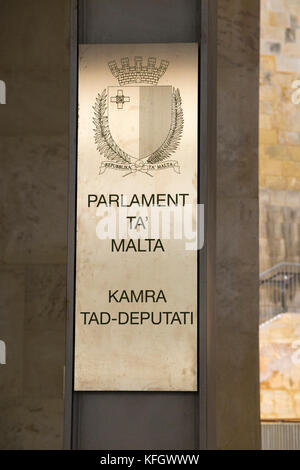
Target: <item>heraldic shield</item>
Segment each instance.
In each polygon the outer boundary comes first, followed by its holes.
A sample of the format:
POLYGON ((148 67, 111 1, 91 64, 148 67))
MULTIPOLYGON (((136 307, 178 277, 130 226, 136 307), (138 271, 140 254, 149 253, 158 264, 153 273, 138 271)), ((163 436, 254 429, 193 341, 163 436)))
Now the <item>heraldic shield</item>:
POLYGON ((163 86, 157 86, 158 79, 165 73, 168 66, 168 61, 161 61, 160 67, 156 67, 156 59, 148 58, 148 65, 142 66, 142 57, 135 57, 135 66, 130 66, 128 57, 121 60, 122 68, 118 68, 115 61, 108 64, 113 74, 119 81, 119 86, 109 86, 97 97, 94 109, 95 141, 98 150, 104 158, 100 166, 100 174, 109 169, 125 171, 125 176, 133 173, 140 172, 153 176, 153 171, 170 168, 180 174, 180 168, 178 162, 174 160, 170 160, 170 156, 176 151, 180 143, 183 129, 183 116, 181 99, 179 90, 169 85, 163 86))
POLYGON ((138 86, 134 87, 108 87, 108 122, 112 137, 119 147, 134 158, 139 160, 148 157, 158 149, 167 138, 171 124, 171 108, 172 86, 159 86, 155 87, 143 86, 138 86))

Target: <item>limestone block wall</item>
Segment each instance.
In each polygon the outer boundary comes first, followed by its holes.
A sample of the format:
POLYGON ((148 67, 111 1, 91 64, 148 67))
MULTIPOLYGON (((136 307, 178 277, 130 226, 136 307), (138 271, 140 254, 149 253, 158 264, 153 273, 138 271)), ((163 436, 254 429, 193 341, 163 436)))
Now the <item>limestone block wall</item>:
POLYGON ((0 449, 62 449, 63 409, 63 376, 65 341, 66 294, 67 201, 68 163, 69 11, 69 0, 29 0, 25 2, 18 0, 0 0, 0 78, 7 83, 7 104, 0 106, 0 189, 1 193, 0 258, 0 339, 7 343, 7 364, 0 367, 0 449))
POLYGON ((300 353, 299 344, 300 322, 300 314, 292 313, 279 315, 270 322, 266 322, 261 326, 260 335, 260 366, 261 388, 261 418, 264 420, 295 420, 299 421, 300 417, 300 353))
POLYGON ((260 189, 260 270, 261 272, 281 262, 300 262, 300 192, 280 189, 260 189))
POLYGON ((295 91, 292 87, 295 80, 300 80, 300 2, 296 0, 261 0, 261 29, 260 96, 260 137, 259 154, 260 166, 259 170, 260 180, 260 273, 280 261, 300 262, 299 237, 300 227, 299 223, 300 191, 300 104, 293 104, 292 96, 295 91))

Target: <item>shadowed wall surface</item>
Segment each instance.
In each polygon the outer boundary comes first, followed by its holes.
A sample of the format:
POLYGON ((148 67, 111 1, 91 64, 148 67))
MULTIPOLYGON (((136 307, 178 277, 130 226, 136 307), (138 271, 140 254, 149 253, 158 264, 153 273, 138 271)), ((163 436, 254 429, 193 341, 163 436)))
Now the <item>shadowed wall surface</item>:
POLYGON ((217 323, 217 447, 224 449, 254 449, 260 447, 259 411, 258 320, 258 142, 258 83, 259 61, 259 0, 218 0, 218 86, 217 189, 217 272, 216 301, 217 323))
POLYGON ((7 104, 0 106, 1 204, 0 261, 0 338, 7 344, 7 364, 0 367, 0 449, 53 449, 62 447, 63 409, 63 376, 65 337, 66 293, 67 197, 68 132, 69 42, 69 2, 65 0, 9 0, 0 0, 0 76, 7 84, 7 104))
MULTIPOLYGON (((0 78, 7 82, 7 105, 0 107, 1 201, 0 264, 1 307, 0 336, 7 344, 7 366, 0 366, 0 448, 39 449, 62 448, 64 335, 66 309, 65 286, 66 281, 68 118, 69 1, 65 0, 0 0, 0 78)), ((218 101, 217 212, 217 284, 216 288, 217 324, 216 352, 217 356, 217 447, 226 449, 259 448, 258 353, 258 234, 257 133, 259 0, 219 0, 218 101)))

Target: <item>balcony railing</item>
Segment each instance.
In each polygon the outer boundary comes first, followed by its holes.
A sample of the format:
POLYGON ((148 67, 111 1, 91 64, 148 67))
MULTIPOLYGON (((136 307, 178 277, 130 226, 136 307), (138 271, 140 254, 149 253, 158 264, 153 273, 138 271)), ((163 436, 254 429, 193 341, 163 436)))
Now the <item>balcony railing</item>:
POLYGON ((260 324, 270 320, 275 316, 281 313, 291 312, 295 313, 300 312, 300 263, 288 263, 284 262, 276 265, 262 273, 260 276, 260 324))

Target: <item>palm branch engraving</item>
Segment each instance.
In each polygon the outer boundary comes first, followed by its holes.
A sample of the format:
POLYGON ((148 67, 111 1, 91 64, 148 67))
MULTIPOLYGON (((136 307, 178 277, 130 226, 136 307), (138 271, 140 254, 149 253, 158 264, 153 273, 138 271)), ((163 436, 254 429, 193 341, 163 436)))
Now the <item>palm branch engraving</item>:
MULTIPOLYGON (((118 163, 132 163, 135 159, 121 149, 114 140, 110 132, 107 111, 107 90, 105 89, 98 95, 94 106, 94 113, 93 122, 95 126, 94 133, 95 142, 98 150, 105 159, 118 163)), ((182 106, 182 102, 179 89, 173 89, 171 103, 171 123, 168 135, 160 147, 154 152, 143 158, 149 164, 156 164, 163 161, 171 156, 178 148, 182 135, 184 122, 182 106)))
POLYGON ((107 106, 107 92, 105 88, 102 93, 97 96, 95 105, 93 108, 95 113, 94 115, 93 122, 95 126, 94 133, 95 131, 95 141, 98 150, 106 159, 120 163, 131 163, 131 157, 118 146, 114 140, 112 136, 109 128, 108 117, 106 114, 107 106))

